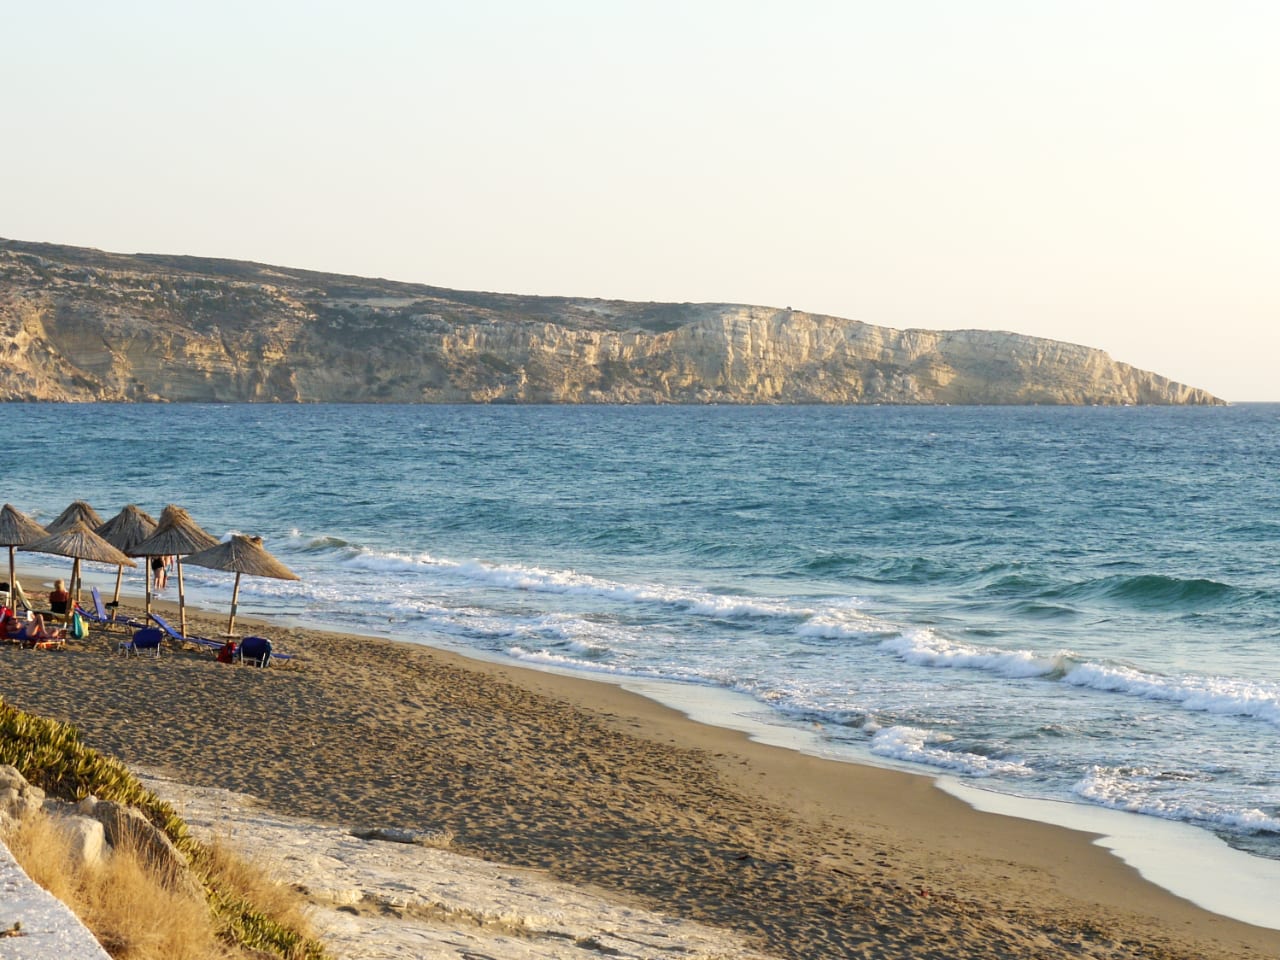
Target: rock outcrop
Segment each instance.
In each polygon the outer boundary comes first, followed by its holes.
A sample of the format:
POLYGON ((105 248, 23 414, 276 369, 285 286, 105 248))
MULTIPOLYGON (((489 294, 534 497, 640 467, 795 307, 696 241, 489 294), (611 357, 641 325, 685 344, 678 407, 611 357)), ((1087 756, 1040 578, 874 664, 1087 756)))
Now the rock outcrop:
POLYGON ((476 293, 222 260, 108 253, 78 248, 0 240, 0 400, 155 401, 592 403, 1211 404, 1221 402, 1206 392, 1115 361, 1097 349, 1004 332, 901 330, 785 309, 727 304, 665 304, 476 293))

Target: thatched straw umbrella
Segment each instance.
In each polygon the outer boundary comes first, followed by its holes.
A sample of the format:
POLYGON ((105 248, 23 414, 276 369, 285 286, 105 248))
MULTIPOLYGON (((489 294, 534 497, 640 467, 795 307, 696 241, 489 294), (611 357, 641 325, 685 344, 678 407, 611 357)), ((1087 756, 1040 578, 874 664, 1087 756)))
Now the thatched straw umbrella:
POLYGON ((20 547, 22 550, 74 558, 71 582, 74 588, 73 596, 75 603, 79 602, 80 565, 83 560, 119 565, 137 566, 132 560, 100 537, 82 521, 77 521, 71 527, 20 547))
MULTIPOLYGON (((172 504, 165 507, 153 534, 134 548, 136 556, 175 556, 179 588, 179 597, 181 633, 186 637, 185 600, 185 590, 182 571, 182 557, 217 545, 219 541, 198 526, 185 509, 172 504)), ((150 582, 148 577, 148 587, 146 597, 146 610, 150 614, 150 582)))
POLYGON ((286 580, 299 580, 300 578, 264 549, 262 537, 235 534, 228 541, 187 557, 187 563, 234 573, 235 577, 227 636, 234 636, 234 624, 238 603, 238 594, 242 574, 286 580))
POLYGON ((16 609, 15 599, 18 593, 16 582, 15 547, 22 546, 48 536, 48 531, 31 518, 7 503, 0 510, 0 545, 8 546, 9 558, 9 578, 11 607, 16 609))
MULTIPOLYGON (((158 524, 150 515, 130 503, 115 516, 98 527, 95 532, 125 554, 131 556, 137 556, 136 547, 153 534, 158 524)), ((119 567, 112 604, 118 604, 119 600, 123 567, 119 567)))
MULTIPOLYGON (((82 500, 72 502, 54 521, 45 526, 49 534, 56 534, 72 529, 77 522, 82 522, 92 530, 101 525, 103 521, 99 515, 90 504, 82 500)), ((78 601, 80 587, 74 578, 78 574, 79 566, 73 564, 73 580, 70 586, 78 601)))
POLYGON ((69 505, 57 518, 46 526, 47 532, 51 534, 59 533, 69 529, 78 521, 83 521, 92 531, 102 525, 103 521, 93 507, 84 501, 78 500, 69 505))

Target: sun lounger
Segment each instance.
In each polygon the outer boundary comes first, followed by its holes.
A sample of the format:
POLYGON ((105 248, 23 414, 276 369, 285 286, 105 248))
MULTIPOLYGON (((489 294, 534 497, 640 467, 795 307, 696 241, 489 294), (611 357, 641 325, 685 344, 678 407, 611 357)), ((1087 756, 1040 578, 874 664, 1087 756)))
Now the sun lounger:
POLYGON ((152 656, 159 658, 161 644, 164 638, 164 632, 154 627, 143 627, 135 632, 131 640, 127 642, 121 642, 118 646, 118 651, 126 655, 152 656))
POLYGON ((30 612, 33 608, 20 583, 16 579, 12 585, 5 582, 0 582, 0 606, 7 607, 15 611, 20 608, 30 612))
MULTIPOLYGON (((172 641, 189 643, 219 650, 223 647, 224 641, 214 640, 202 637, 184 636, 175 629, 160 615, 153 612, 148 614, 150 618, 172 641)), ((292 660, 294 655, 268 651, 270 659, 292 660)), ((255 638, 245 638, 245 642, 255 638)), ((237 649, 237 658, 241 654, 237 649)))
POLYGON ((200 637, 185 636, 176 630, 160 615, 153 612, 147 615, 165 635, 174 641, 182 643, 189 643, 200 646, 219 648, 223 645, 218 641, 200 637))
POLYGON ((78 605, 77 609, 85 619, 90 622, 105 626, 118 626, 136 629, 147 625, 143 622, 126 617, 120 617, 117 610, 108 612, 97 587, 92 587, 91 592, 94 603, 94 611, 90 612, 78 605))

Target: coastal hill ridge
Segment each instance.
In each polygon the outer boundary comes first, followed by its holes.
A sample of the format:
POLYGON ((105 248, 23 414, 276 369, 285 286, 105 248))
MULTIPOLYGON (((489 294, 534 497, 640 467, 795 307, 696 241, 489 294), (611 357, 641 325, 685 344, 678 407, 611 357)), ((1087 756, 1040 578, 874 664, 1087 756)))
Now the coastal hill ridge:
POLYGON ((1113 360, 1102 350, 1005 331, 899 329, 789 309, 724 303, 652 303, 459 291, 421 284, 331 274, 231 260, 148 254, 123 255, 85 248, 0 239, 0 399, 16 401, 511 403, 1040 404, 1221 404, 1206 391, 1113 360))

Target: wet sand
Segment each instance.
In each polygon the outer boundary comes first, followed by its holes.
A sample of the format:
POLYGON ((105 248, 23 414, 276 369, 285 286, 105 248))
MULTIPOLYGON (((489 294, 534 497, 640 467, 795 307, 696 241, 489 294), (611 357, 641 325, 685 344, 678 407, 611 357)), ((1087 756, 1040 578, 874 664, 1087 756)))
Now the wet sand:
MULTIPOLYGON (((614 685, 469 659, 414 644, 253 625, 299 659, 265 669, 217 664, 209 651, 169 652, 158 661, 119 657, 113 650, 122 634, 99 630, 66 652, 0 649, 0 696, 21 708, 77 723, 88 743, 125 761, 198 786, 220 787, 256 796, 274 810, 348 827, 376 826, 453 831, 453 851, 527 868, 633 903, 739 932, 756 948, 777 957, 1061 958, 1248 958, 1280 956, 1280 934, 1208 913, 1153 886, 1082 834, 1039 823, 977 812, 921 776, 826 760, 751 742, 742 734, 700 724, 614 685)), ((189 614, 192 631, 215 636, 226 620, 189 614)))

